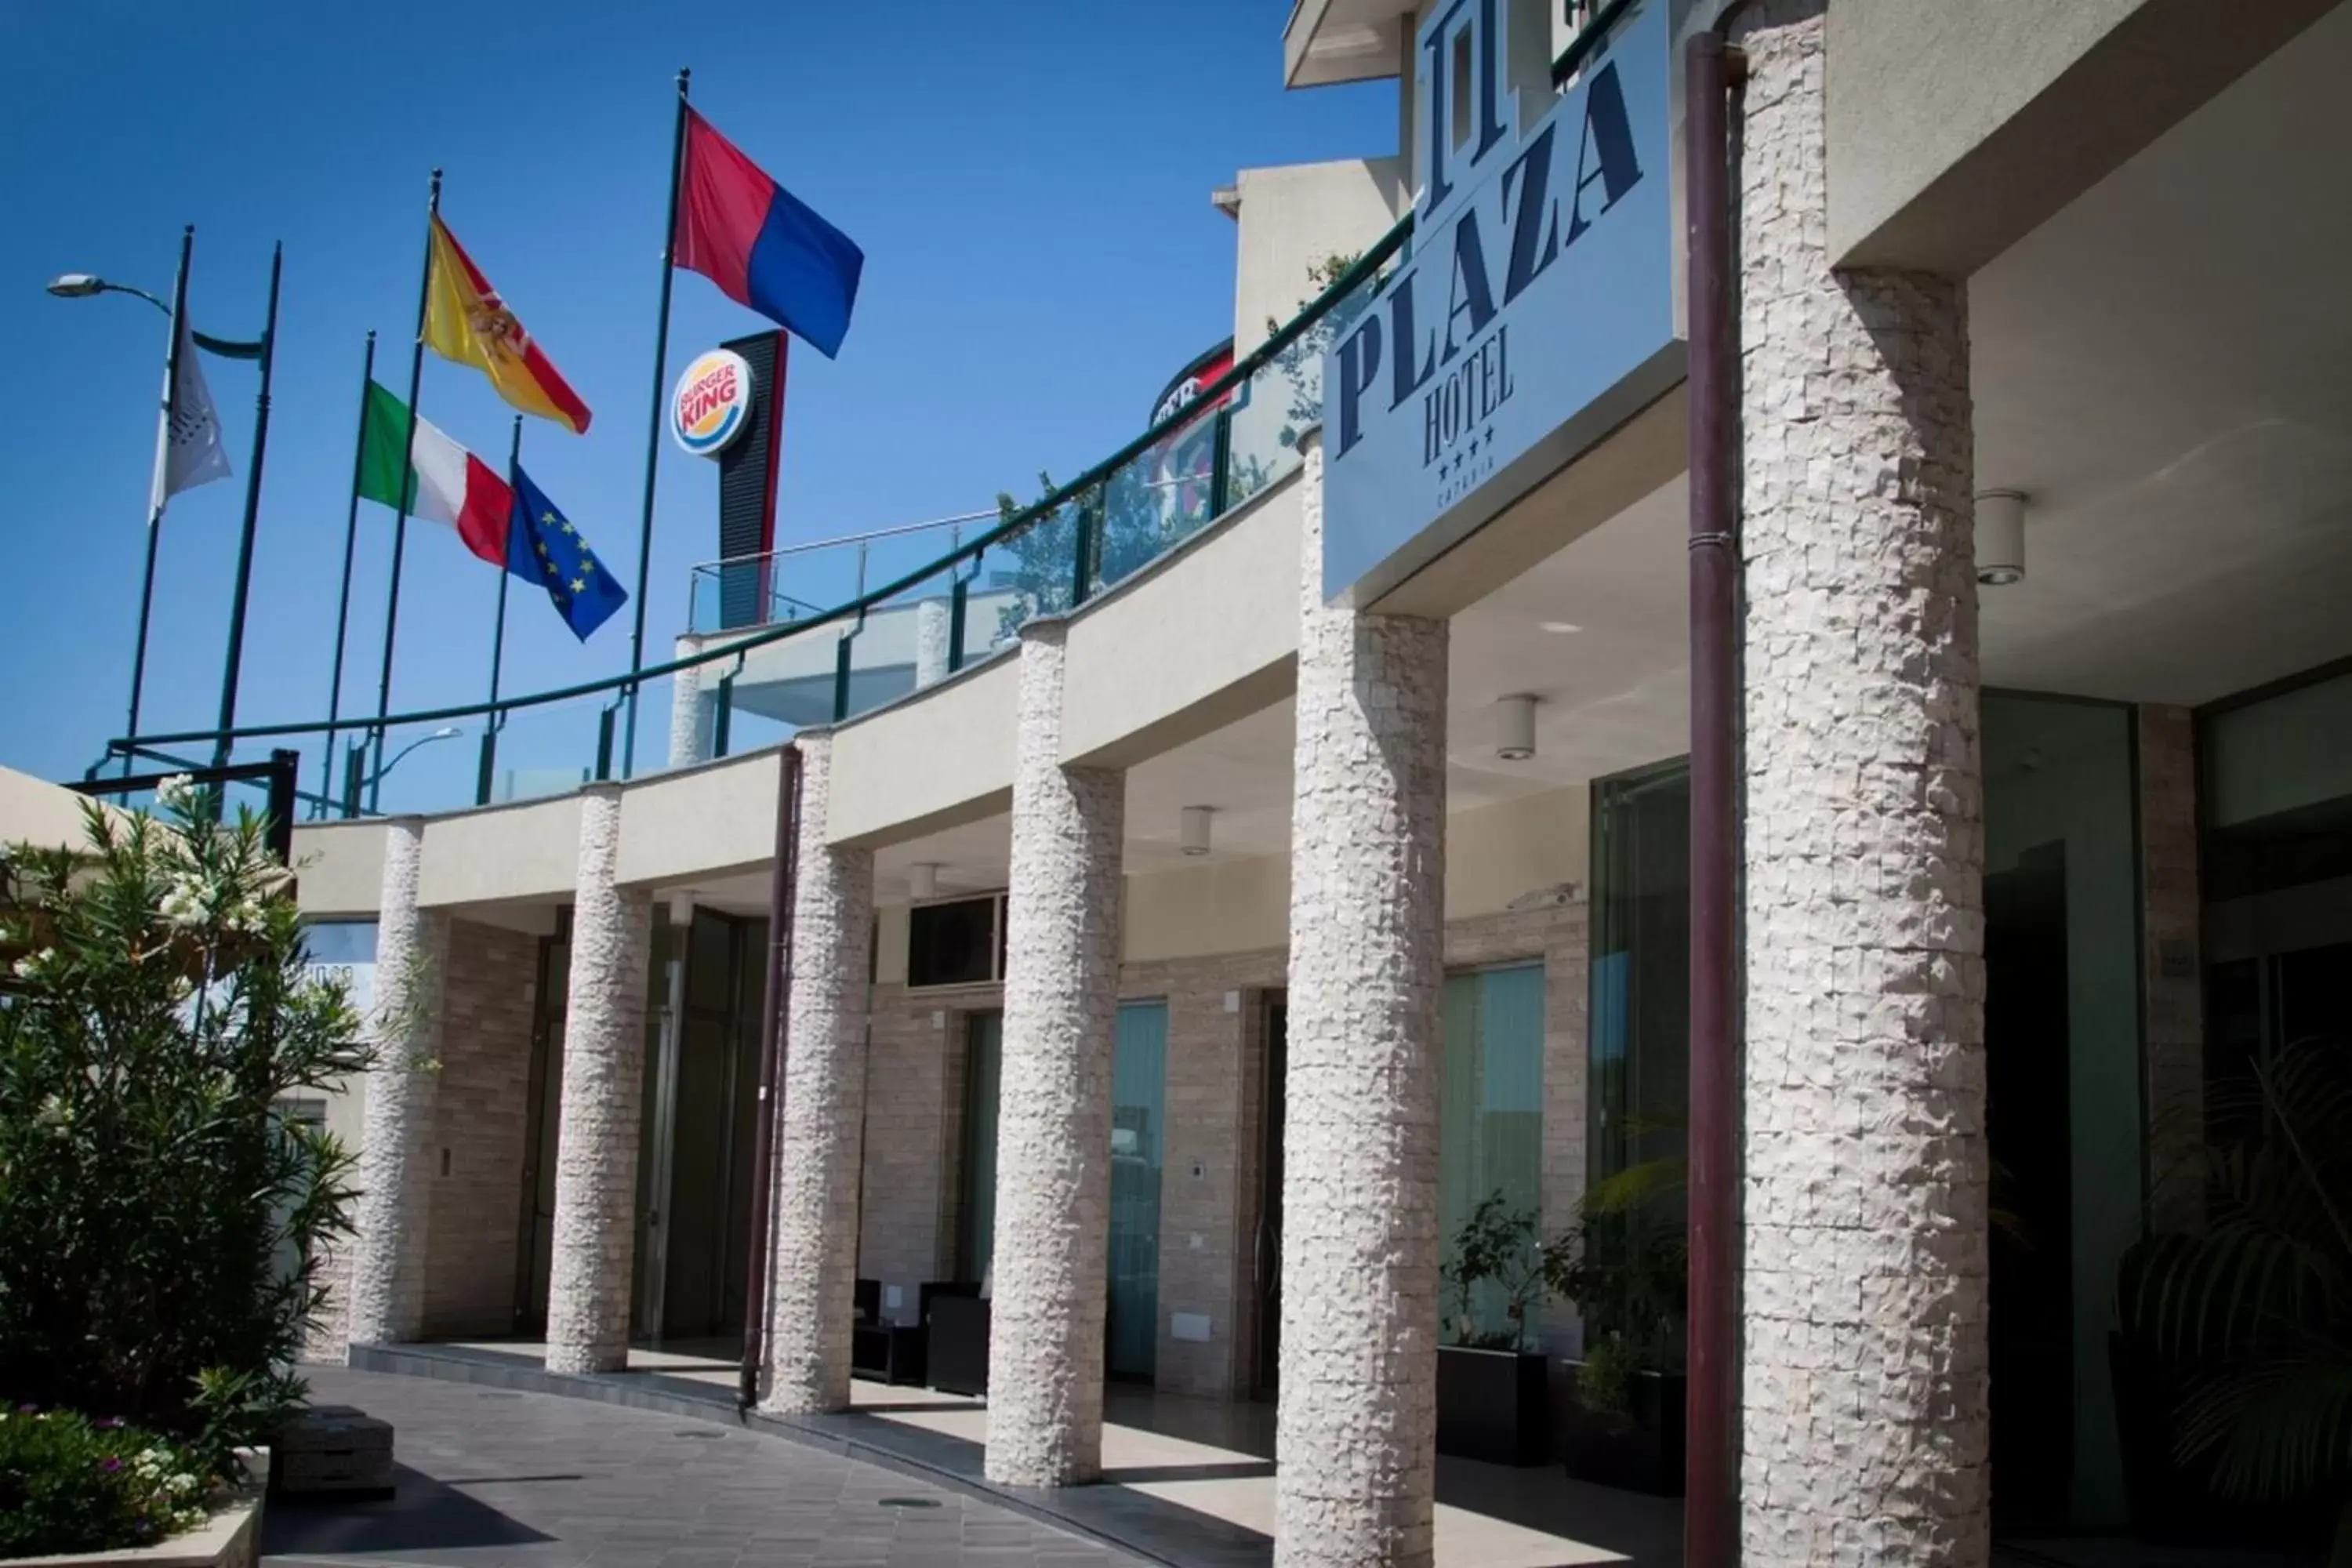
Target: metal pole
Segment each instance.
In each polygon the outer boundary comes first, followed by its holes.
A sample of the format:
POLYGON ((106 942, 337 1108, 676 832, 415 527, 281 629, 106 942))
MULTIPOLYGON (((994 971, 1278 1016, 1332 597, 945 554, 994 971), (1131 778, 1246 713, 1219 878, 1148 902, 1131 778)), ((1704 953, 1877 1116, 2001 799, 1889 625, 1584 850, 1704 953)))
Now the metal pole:
POLYGON ((418 403, 433 251, 432 220, 436 217, 443 172, 437 167, 431 172, 427 230, 425 238, 407 398, 408 422, 404 440, 389 585, 376 725, 373 737, 374 772, 368 786, 368 809, 376 808, 383 771, 384 721, 388 714, 405 529, 414 486, 411 480, 415 427, 419 417, 418 403))
POLYGON ((257 418, 243 512, 219 711, 218 729, 213 761, 215 767, 226 765, 233 746, 229 732, 234 729, 250 579, 271 402, 271 388, 282 259, 282 244, 274 245, 266 322, 261 342, 259 387, 257 396, 257 418))
POLYGON ((292 866, 291 847, 294 826, 299 752, 278 747, 270 752, 268 801, 268 837, 269 845, 281 866, 292 866))
POLYGON ((770 942, 761 1018, 761 1050, 751 1162, 753 1173, 743 1351, 739 1386, 739 1406, 748 1409, 757 1399, 767 1300, 766 1280, 772 1194, 774 1123, 785 1019, 793 984, 793 902, 800 831, 802 756, 796 746, 786 745, 780 753, 774 851, 770 887, 770 942))
MULTIPOLYGON (((501 563, 496 607, 488 695, 491 710, 485 715, 485 725, 478 776, 477 805, 488 805, 495 764, 496 737, 502 717, 496 709, 500 689, 504 631, 511 572, 501 563)), ((522 417, 519 414, 513 417, 508 479, 510 487, 514 486, 519 467, 522 417)), ((510 559, 513 546, 513 519, 510 506, 509 523, 509 554, 510 559)))
POLYGON ((320 795, 332 799, 335 755, 339 742, 339 732, 331 727, 339 720, 355 546, 357 510, 363 470, 368 409, 376 334, 373 328, 366 333, 351 491, 348 505, 338 621, 331 667, 329 719, 330 730, 325 739, 325 763, 320 795))
MULTIPOLYGON (((677 72, 671 176, 662 250, 658 316, 644 482, 639 563, 631 647, 631 673, 642 671, 660 431, 666 387, 666 358, 674 273, 672 265, 687 124, 690 67, 677 72)), ((628 690, 621 776, 627 778, 632 773, 638 709, 638 687, 633 683, 628 690)))
MULTIPOLYGON (((161 522, 166 500, 163 485, 168 468, 171 416, 175 401, 180 341, 192 254, 194 225, 184 226, 171 310, 164 384, 159 425, 143 572, 128 710, 127 739, 137 740, 161 522)), ((133 762, 128 749, 123 755, 126 777, 133 762)))
POLYGON ((1735 491, 1738 387, 1732 310, 1732 204, 1727 98, 1738 59, 1718 31, 1695 34, 1686 46, 1686 142, 1690 360, 1689 610, 1691 658, 1689 1084, 1687 1224, 1688 1279, 1685 1561, 1689 1568, 1730 1568, 1738 1562, 1736 1356, 1738 1257, 1735 899, 1738 886, 1735 491))

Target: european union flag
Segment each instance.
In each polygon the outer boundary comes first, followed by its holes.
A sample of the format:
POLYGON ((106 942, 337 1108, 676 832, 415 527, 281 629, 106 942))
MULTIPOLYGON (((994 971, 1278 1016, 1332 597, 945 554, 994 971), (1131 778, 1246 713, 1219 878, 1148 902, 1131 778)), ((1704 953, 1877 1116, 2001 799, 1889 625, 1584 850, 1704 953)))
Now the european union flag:
POLYGON ((627 592, 591 552, 583 537, 518 465, 512 471, 513 505, 509 531, 508 571, 544 587, 558 612, 577 637, 583 641, 627 601, 627 592))

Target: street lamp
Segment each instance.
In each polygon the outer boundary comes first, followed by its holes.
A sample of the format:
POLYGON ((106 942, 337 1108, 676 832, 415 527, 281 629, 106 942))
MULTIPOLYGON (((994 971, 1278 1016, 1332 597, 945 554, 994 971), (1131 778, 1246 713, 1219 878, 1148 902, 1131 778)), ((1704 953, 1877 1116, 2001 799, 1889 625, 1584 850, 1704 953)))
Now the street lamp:
MULTIPOLYGON (((260 375, 252 456, 248 471, 233 599, 214 765, 225 765, 230 754, 249 579, 268 419, 282 247, 274 252, 264 335, 252 341, 219 339, 188 328, 184 336, 199 349, 222 357, 259 361, 260 375)), ((82 300, 110 292, 132 295, 148 301, 175 325, 167 342, 163 403, 163 423, 159 425, 156 488, 150 503, 145 562, 134 653, 126 740, 137 738, 164 488, 165 453, 179 381, 178 362, 193 239, 193 225, 184 230, 172 305, 145 289, 110 281, 94 273, 72 272, 57 275, 46 287, 54 297, 82 300)))
MULTIPOLYGON (((142 299, 169 318, 172 308, 161 298, 137 286, 118 283, 89 273, 67 273, 58 275, 45 287, 50 295, 68 299, 90 298, 104 293, 121 293, 142 299)), ((219 357, 251 360, 258 358, 264 346, 262 341, 222 339, 191 329, 191 337, 200 348, 219 357)))
POLYGON ((379 784, 404 757, 423 746, 436 742, 460 737, 465 731, 455 726, 446 726, 411 742, 394 754, 388 762, 370 774, 365 782, 370 786, 379 784))

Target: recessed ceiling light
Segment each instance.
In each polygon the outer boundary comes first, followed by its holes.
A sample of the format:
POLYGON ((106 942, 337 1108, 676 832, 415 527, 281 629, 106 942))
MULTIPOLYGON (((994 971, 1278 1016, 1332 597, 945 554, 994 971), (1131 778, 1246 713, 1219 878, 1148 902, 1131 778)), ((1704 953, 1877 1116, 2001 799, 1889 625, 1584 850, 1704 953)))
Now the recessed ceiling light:
POLYGON ((1582 628, 1579 624, 1559 620, 1548 620, 1540 623, 1540 629, 1547 633, 1559 634, 1573 634, 1580 632, 1582 628))

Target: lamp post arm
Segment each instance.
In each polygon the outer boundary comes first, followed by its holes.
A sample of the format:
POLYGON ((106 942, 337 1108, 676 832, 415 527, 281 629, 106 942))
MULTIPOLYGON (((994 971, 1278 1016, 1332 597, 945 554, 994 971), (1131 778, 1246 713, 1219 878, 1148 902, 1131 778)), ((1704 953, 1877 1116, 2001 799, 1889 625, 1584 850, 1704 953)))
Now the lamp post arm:
MULTIPOLYGON (((190 335, 198 347, 218 357, 246 360, 257 360, 265 348, 262 340, 233 340, 218 338, 192 328, 190 335)), ((109 280, 99 283, 97 291, 123 293, 140 298, 153 306, 169 319, 172 308, 157 296, 137 286, 121 284, 109 280)))

